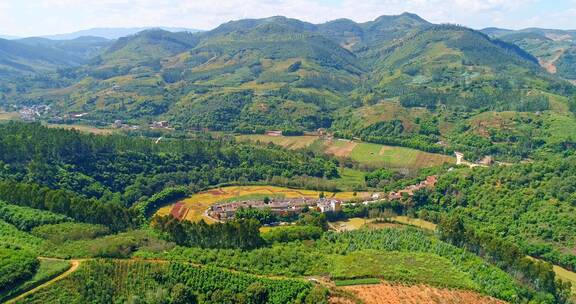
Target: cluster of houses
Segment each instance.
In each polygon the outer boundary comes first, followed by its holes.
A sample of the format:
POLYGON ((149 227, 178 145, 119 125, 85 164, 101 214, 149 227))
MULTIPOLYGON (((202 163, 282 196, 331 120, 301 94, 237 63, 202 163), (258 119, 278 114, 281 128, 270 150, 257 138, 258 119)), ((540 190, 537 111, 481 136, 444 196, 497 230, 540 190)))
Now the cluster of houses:
MULTIPOLYGON (((305 132, 304 131, 304 135, 311 136, 319 136, 324 139, 331 140, 335 137, 334 136, 333 133, 329 132, 325 129, 324 128, 320 128, 315 131, 305 132)), ((279 130, 266 130, 264 134, 268 136, 277 137, 283 136, 283 131, 279 130)))
POLYGON ((230 220, 234 218, 237 210, 241 208, 246 208, 269 209, 274 214, 282 216, 291 216, 301 213, 304 208, 315 209, 320 212, 324 212, 337 211, 341 210, 342 201, 332 198, 320 198, 316 199, 306 198, 295 198, 293 199, 272 199, 266 202, 263 200, 250 200, 233 202, 217 204, 212 206, 207 210, 206 215, 218 221, 223 221, 230 220))
POLYGON ((169 129, 170 127, 169 123, 166 121, 154 121, 150 124, 150 128, 155 129, 169 129))
POLYGON ((19 111, 20 118, 25 121, 34 121, 39 117, 44 114, 50 111, 50 106, 46 105, 35 105, 31 106, 26 106, 22 107, 19 111))
MULTIPOLYGON (((111 127, 117 129, 134 130, 141 129, 141 126, 135 125, 130 125, 125 123, 121 120, 116 120, 112 123, 111 127)), ((149 126, 150 129, 165 129, 170 130, 172 129, 167 121, 153 121, 149 126)))
POLYGON ((113 124, 112 122, 112 128, 118 129, 131 130, 137 130, 141 128, 140 126, 136 125, 130 125, 125 123, 121 120, 115 120, 113 124))
POLYGON ((410 185, 403 189, 398 191, 393 191, 388 194, 388 200, 398 200, 405 196, 411 197, 419 190, 432 188, 436 185, 437 181, 437 177, 438 176, 434 175, 429 176, 423 181, 417 184, 410 185))
MULTIPOLYGON (((299 214, 306 208, 315 210, 323 213, 340 211, 343 205, 349 204, 354 205, 358 203, 346 203, 340 200, 332 198, 320 198, 316 199, 310 198, 294 198, 292 199, 272 199, 268 201, 262 200, 248 200, 231 202, 212 205, 206 212, 207 216, 217 221, 225 221, 234 219, 237 211, 242 208, 270 209, 273 214, 283 216, 290 216, 299 214)), ((419 183, 405 187, 405 188, 397 191, 393 191, 387 194, 375 193, 370 197, 361 203, 365 205, 380 202, 383 200, 399 200, 405 197, 412 197, 418 190, 434 188, 438 180, 436 175, 431 175, 419 183)))

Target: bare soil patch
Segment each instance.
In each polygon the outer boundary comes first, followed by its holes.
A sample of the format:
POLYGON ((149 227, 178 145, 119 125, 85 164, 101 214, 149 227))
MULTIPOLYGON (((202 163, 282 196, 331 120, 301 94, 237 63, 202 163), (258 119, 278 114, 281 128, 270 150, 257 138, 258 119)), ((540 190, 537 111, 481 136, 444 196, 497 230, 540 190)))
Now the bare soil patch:
MULTIPOLYGON (((345 290, 354 294, 366 304, 503 304, 507 302, 499 300, 470 291, 455 290, 434 288, 425 285, 403 286, 405 285, 384 283, 377 285, 361 285, 342 287, 345 290)), ((344 302, 332 302, 335 303, 346 303, 344 302)))
POLYGON ((438 154, 424 153, 418 153, 415 160, 414 165, 415 167, 420 168, 428 167, 432 166, 441 165, 444 163, 455 163, 455 159, 452 157, 438 154))
POLYGON ((333 155, 339 157, 349 157, 353 150, 357 145, 357 143, 352 141, 333 141, 333 144, 328 144, 325 150, 325 153, 333 155))

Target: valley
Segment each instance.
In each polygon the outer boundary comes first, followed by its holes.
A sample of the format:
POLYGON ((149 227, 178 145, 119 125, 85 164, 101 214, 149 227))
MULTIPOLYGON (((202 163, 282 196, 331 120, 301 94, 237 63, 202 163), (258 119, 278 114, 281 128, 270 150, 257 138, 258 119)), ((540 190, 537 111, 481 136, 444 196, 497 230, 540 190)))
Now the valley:
MULTIPOLYGON (((0 303, 275 304, 390 304, 403 303, 570 304, 576 301, 576 92, 575 31, 532 28, 517 30, 490 28, 479 30, 460 25, 432 23, 410 12, 360 22, 344 19, 315 23, 282 16, 228 21, 203 32, 180 27, 96 29, 46 37, 0 39, 0 303), (87 38, 81 33, 101 33, 87 38)), ((197 10, 192 6, 173 8, 187 12, 197 10)))

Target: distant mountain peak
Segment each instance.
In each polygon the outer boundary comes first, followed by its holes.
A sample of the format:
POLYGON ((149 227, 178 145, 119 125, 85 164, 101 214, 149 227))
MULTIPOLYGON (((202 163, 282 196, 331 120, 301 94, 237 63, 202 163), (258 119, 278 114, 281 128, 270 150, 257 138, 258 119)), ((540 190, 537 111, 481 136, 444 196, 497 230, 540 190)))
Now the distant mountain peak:
POLYGON ((108 28, 104 27, 100 28, 94 28, 70 33, 51 35, 43 36, 41 37, 56 40, 70 40, 85 36, 100 37, 108 39, 116 39, 127 36, 133 35, 137 33, 145 30, 156 29, 160 29, 171 32, 199 32, 199 30, 187 28, 169 27, 164 27, 158 26, 156 27, 144 27, 122 28, 108 28))
POLYGON ((419 15, 411 13, 405 12, 399 15, 383 15, 375 19, 373 22, 377 23, 382 22, 387 22, 391 20, 406 19, 408 19, 416 22, 417 23, 429 24, 429 22, 419 16, 419 15))

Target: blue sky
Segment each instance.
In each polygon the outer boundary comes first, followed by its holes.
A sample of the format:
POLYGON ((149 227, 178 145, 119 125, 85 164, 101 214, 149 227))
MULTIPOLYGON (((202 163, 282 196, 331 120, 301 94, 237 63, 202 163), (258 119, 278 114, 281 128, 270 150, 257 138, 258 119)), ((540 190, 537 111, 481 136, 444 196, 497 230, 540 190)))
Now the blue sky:
POLYGON ((415 13, 432 22, 439 23, 455 23, 477 28, 492 26, 508 28, 542 27, 551 28, 576 29, 576 0, 207 0, 4 0, 0 0, 0 35, 28 36, 64 33, 96 27, 120 27, 167 26, 210 29, 226 21, 248 18, 255 18, 282 15, 316 23, 323 22, 339 18, 348 18, 359 22, 372 20, 381 15, 399 14, 406 11, 415 13))

